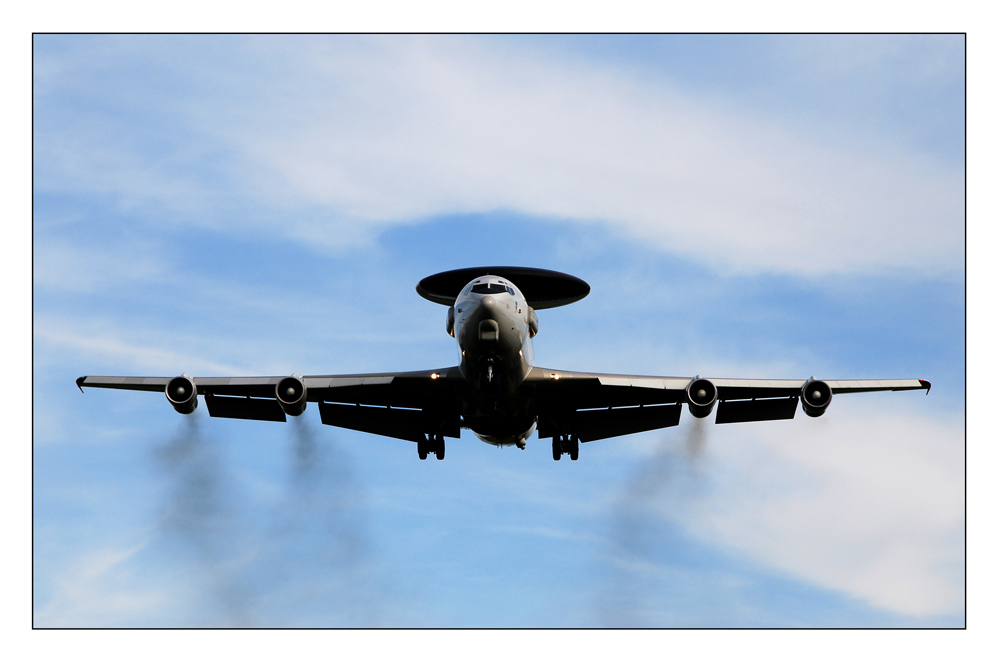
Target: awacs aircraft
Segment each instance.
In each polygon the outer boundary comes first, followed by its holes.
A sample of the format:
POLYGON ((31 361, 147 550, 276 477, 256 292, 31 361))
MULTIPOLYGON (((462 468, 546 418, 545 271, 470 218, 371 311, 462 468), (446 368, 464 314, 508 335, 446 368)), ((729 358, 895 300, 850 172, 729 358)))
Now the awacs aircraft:
POLYGON ((800 402, 808 417, 822 416, 837 393, 931 389, 927 380, 768 380, 638 376, 575 372, 536 367, 531 340, 539 332, 538 310, 566 305, 584 298, 591 288, 581 279, 555 271, 516 267, 479 267, 448 271, 423 278, 415 289, 425 298, 448 307, 446 331, 458 341, 459 366, 403 373, 269 377, 80 377, 77 386, 162 392, 179 413, 192 414, 203 394, 211 417, 274 421, 302 415, 309 401, 317 403, 322 423, 414 442, 421 460, 431 453, 443 460, 446 437, 459 438, 462 427, 471 430, 480 440, 494 445, 523 447, 536 428, 539 438, 552 438, 553 459, 558 460, 565 454, 577 461, 580 443, 678 425, 684 403, 695 418, 706 418, 715 410, 717 424, 792 419, 800 402))

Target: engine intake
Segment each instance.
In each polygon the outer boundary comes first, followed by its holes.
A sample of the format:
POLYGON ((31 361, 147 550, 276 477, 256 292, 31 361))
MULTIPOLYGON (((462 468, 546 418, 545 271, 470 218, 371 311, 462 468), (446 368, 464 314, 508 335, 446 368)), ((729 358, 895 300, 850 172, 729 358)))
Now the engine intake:
POLYGON ((830 387, 827 383, 811 377, 802 387, 801 392, 801 399, 804 412, 811 417, 818 417, 824 414, 831 402, 832 398, 832 391, 830 387))
POLYGON ((186 374, 172 378, 166 385, 165 393, 168 400, 177 412, 183 414, 192 414, 198 405, 197 396, 197 388, 193 380, 186 374))
POLYGON ((446 328, 448 334, 453 337, 455 336, 454 330, 455 320, 455 310, 454 306, 449 307, 447 315, 446 328))
POLYGON ((686 389, 686 395, 690 413, 695 417, 700 418, 704 418, 710 415, 715 404, 718 398, 718 392, 716 386, 709 380, 699 377, 695 377, 689 384, 686 389))
POLYGON ((300 376, 293 375, 284 378, 279 381, 276 386, 276 398, 281 408, 287 415, 294 416, 300 416, 304 411, 306 406, 307 394, 305 385, 300 376))
POLYGON ((527 321, 529 328, 530 337, 537 335, 539 328, 538 316, 533 307, 527 305, 528 311, 528 316, 527 321))

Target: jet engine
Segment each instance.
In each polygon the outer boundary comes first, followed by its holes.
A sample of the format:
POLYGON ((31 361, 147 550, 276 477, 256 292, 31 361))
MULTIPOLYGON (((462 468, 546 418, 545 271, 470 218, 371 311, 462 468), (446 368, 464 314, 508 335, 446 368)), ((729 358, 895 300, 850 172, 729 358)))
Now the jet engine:
POLYGON ((817 380, 813 377, 802 386, 801 393, 801 399, 804 412, 811 417, 818 417, 824 414, 831 402, 832 398, 832 391, 829 385, 825 382, 817 380))
POLYGON ((695 377, 688 385, 686 389, 686 395, 690 413, 695 417, 700 418, 704 418, 710 415, 715 404, 718 398, 718 392, 716 386, 709 380, 699 377, 695 377))
POLYGON ((528 310, 528 318, 527 320, 529 328, 530 337, 534 337, 538 332, 539 328, 539 324, 537 315, 535 311, 531 306, 527 306, 528 310))
POLYGON ((198 404, 197 397, 197 389, 195 383, 186 373, 182 375, 172 378, 166 385, 165 393, 168 400, 177 412, 183 414, 191 414, 196 409, 198 404))
POLYGON ((276 398, 281 408, 287 415, 294 416, 299 416, 304 412, 306 405, 307 394, 305 386, 301 376, 291 375, 280 380, 276 386, 276 398))

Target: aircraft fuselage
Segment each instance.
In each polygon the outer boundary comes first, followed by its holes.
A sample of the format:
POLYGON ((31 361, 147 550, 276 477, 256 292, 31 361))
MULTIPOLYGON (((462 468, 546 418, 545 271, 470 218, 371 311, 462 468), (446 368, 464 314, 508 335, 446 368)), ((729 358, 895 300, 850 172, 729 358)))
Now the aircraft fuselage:
POLYGON ((536 428, 537 415, 528 399, 520 395, 519 388, 534 363, 533 350, 529 321, 531 311, 523 295, 513 283, 499 276, 487 275, 473 280, 462 289, 454 305, 454 334, 458 344, 461 373, 473 388, 470 399, 463 407, 463 422, 480 440, 497 445, 523 444, 536 428))

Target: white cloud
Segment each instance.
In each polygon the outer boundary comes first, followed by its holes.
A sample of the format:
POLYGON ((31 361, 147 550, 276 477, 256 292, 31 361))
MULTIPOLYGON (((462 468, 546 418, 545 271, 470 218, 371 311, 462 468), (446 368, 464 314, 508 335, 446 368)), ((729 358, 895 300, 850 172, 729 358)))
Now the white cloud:
POLYGON ((177 602, 163 587, 136 586, 146 578, 134 576, 135 557, 146 545, 141 544, 125 548, 101 547, 77 556, 52 583, 54 590, 43 606, 35 610, 34 623, 39 627, 120 627, 137 625, 137 619, 146 618, 166 608, 172 608, 177 602))
MULTIPOLYGON (((816 272, 889 266, 956 268, 961 260, 962 175, 917 155, 851 151, 791 134, 770 122, 661 87, 640 84, 619 72, 565 65, 522 54, 417 40, 370 51, 363 60, 346 51, 310 53, 317 66, 309 75, 343 86, 328 110, 279 127, 256 127, 237 138, 261 163, 269 165, 305 200, 321 202, 356 220, 385 221, 453 212, 510 208, 535 215, 608 222, 668 249, 736 268, 816 272)), ((298 109, 308 99, 289 100, 298 109)))
POLYGON ((117 239, 111 249, 107 246, 87 247, 78 242, 74 243, 56 239, 47 239, 33 247, 33 283, 35 287, 49 288, 74 293, 89 293, 139 282, 163 282, 170 267, 158 254, 162 250, 149 243, 138 243, 117 239))
POLYGON ((914 617, 962 613, 964 604, 964 431, 960 420, 935 421, 909 409, 880 414, 857 400, 838 399, 825 417, 815 420, 800 415, 792 422, 715 427, 707 432, 711 463, 698 469, 712 471, 718 493, 682 508, 667 504, 662 510, 703 539, 737 550, 807 581, 860 598, 878 607, 914 617))
POLYGON ((206 371, 226 375, 248 374, 246 369, 217 363, 208 359, 177 351, 175 346, 158 346, 129 342, 117 334, 79 333, 65 323, 57 320, 45 319, 36 322, 33 333, 36 342, 44 344, 56 349, 66 349, 86 354, 88 359, 102 359, 124 364, 133 368, 145 368, 147 373, 164 372, 175 375, 178 368, 202 369, 206 371))
MULTIPOLYGON (((441 214, 509 209, 532 215, 608 223, 655 245, 736 270, 772 270, 808 273, 893 268, 957 271, 963 265, 963 173, 926 156, 873 145, 865 150, 823 143, 742 110, 633 77, 626 71, 554 60, 544 54, 493 41, 397 37, 380 39, 252 40, 243 44, 260 71, 209 70, 222 93, 166 101, 198 136, 221 141, 227 155, 239 157, 232 187, 254 202, 313 213, 285 215, 270 224, 272 233, 335 247, 365 240, 383 226, 441 214)), ((117 187, 123 200, 148 197, 169 207, 197 205, 203 224, 220 225, 211 212, 228 198, 126 141, 109 142, 126 156, 104 157, 94 171, 43 145, 38 153, 53 169, 41 183, 57 184, 71 174, 117 187)), ((241 220, 235 232, 256 231, 261 223, 241 220)), ((71 157, 85 161, 86 148, 77 146, 71 157)))

